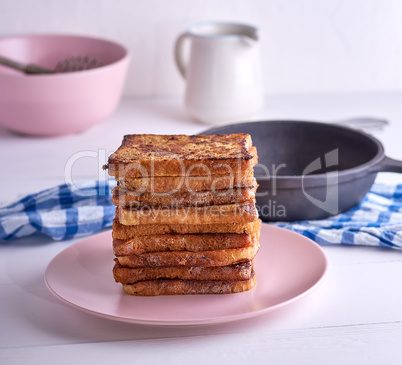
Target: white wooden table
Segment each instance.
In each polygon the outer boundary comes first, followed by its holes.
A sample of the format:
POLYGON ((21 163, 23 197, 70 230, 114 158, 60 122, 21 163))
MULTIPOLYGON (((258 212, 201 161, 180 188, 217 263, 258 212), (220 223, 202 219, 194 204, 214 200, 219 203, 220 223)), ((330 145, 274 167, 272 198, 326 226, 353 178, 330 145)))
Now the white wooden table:
MULTIPOLYGON (((322 285, 306 298, 278 311, 248 320, 212 326, 170 327, 156 327, 122 323, 96 317, 71 308, 54 298, 44 284, 44 272, 49 261, 58 253, 76 241, 54 242, 41 236, 33 236, 0 245, 0 364, 63 364, 86 363, 90 360, 100 364, 116 363, 155 364, 204 363, 252 364, 400 364, 402 357, 402 251, 364 247, 323 247, 330 264, 328 275, 322 285)), ((96 179, 105 155, 118 147, 124 134, 135 133, 197 133, 208 127, 188 120, 178 99, 125 99, 113 116, 103 123, 82 134, 56 138, 39 138, 21 137, 0 128, 0 203, 7 203, 23 196, 64 182, 64 168, 70 157, 83 150, 99 152, 100 160, 88 157, 77 160, 73 168, 73 179, 78 180, 96 179)), ((267 97, 266 109, 256 119, 309 119, 326 121, 352 116, 372 115, 388 118, 391 123, 385 131, 375 134, 385 145, 386 152, 390 157, 402 159, 402 94, 375 94, 371 95, 348 95, 267 97)), ((377 178, 381 181, 402 181, 402 175, 382 173, 377 178)))

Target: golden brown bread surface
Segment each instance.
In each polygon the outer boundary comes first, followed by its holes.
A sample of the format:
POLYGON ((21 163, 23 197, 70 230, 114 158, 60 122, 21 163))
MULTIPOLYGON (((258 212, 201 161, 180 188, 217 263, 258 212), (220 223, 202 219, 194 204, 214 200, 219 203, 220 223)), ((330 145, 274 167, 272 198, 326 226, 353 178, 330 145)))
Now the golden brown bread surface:
POLYGON ((248 202, 222 205, 218 205, 194 207, 193 206, 185 207, 142 207, 135 209, 117 207, 115 215, 121 224, 126 225, 161 224, 192 224, 239 223, 253 222, 258 219, 258 214, 254 200, 248 202))
POLYGON ((211 177, 205 176, 193 176, 185 177, 181 176, 165 177, 137 178, 128 178, 118 181, 118 185, 123 188, 129 190, 139 193, 159 193, 172 194, 178 192, 190 193, 208 190, 214 192, 225 189, 246 188, 251 188, 257 185, 256 179, 254 177, 252 168, 241 175, 212 175, 211 177))
POLYGON ((170 267, 157 267, 135 268, 129 268, 123 267, 117 262, 114 264, 113 273, 115 281, 125 284, 128 284, 146 280, 169 279, 196 280, 245 280, 250 279, 253 266, 252 261, 232 265, 217 267, 188 267, 184 266, 170 267))
POLYGON ((135 268, 140 267, 160 267, 165 266, 169 267, 176 266, 204 267, 219 266, 226 266, 252 260, 258 252, 259 246, 258 239, 253 244, 245 247, 232 249, 215 250, 194 252, 188 251, 176 251, 154 252, 128 256, 118 256, 117 258, 121 266, 126 267, 131 267, 135 268))
POLYGON ((117 206, 127 207, 150 206, 190 206, 219 205, 239 203, 251 200, 255 198, 257 186, 247 188, 238 188, 223 190, 192 192, 176 192, 171 194, 165 193, 144 193, 140 194, 120 187, 115 187, 113 190, 113 203, 117 206))
POLYGON ((206 135, 154 135, 150 134, 128 135, 124 136, 121 146, 109 157, 108 164, 109 174, 116 177, 173 176, 194 176, 211 174, 227 174, 229 168, 233 173, 249 169, 256 163, 250 151, 253 143, 249 134, 238 134, 206 135))
POLYGON ((113 239, 125 241, 139 236, 173 234, 192 234, 215 233, 225 233, 252 234, 259 229, 261 223, 261 219, 251 222, 241 223, 207 224, 198 225, 194 224, 155 224, 133 225, 122 225, 116 217, 113 221, 113 228, 112 233, 113 239))
POLYGON ((249 290, 255 286, 256 282, 256 276, 253 271, 251 278, 247 280, 232 281, 220 280, 193 280, 165 279, 142 281, 132 284, 123 284, 123 289, 125 293, 132 295, 146 296, 165 295, 174 295, 205 294, 225 294, 242 292, 249 290))
POLYGON ((255 204, 255 196, 257 184, 253 170, 258 160, 257 149, 253 147, 250 135, 240 133, 228 135, 127 135, 116 152, 110 156, 107 167, 110 175, 115 176, 118 184, 113 193, 113 202, 117 206, 113 226, 113 249, 116 257, 113 273, 116 282, 122 283, 125 293, 135 295, 215 294, 238 292, 251 289, 256 281, 253 269, 253 260, 259 249, 259 236, 261 224, 255 204))
POLYGON ((167 234, 157 235, 137 236, 126 241, 118 240, 113 240, 113 249, 115 256, 124 256, 137 255, 149 252, 178 251, 189 251, 193 252, 228 249, 239 248, 249 246, 259 239, 259 229, 257 229, 251 234, 239 233, 220 233, 190 234, 167 234))

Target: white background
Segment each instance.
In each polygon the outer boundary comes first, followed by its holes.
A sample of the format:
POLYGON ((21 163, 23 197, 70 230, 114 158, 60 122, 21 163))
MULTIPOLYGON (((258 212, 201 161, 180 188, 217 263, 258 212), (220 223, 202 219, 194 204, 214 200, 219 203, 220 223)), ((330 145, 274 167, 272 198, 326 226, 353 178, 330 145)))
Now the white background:
POLYGON ((28 33, 60 32, 102 36, 121 42, 131 50, 132 60, 126 87, 126 95, 139 96, 182 95, 184 84, 174 65, 172 48, 176 37, 192 23, 205 20, 219 20, 251 23, 260 27, 263 38, 263 58, 265 89, 267 94, 285 94, 401 91, 402 87, 402 0, 396 0, 102 0, 12 0, 0 0, 0 36, 28 33))

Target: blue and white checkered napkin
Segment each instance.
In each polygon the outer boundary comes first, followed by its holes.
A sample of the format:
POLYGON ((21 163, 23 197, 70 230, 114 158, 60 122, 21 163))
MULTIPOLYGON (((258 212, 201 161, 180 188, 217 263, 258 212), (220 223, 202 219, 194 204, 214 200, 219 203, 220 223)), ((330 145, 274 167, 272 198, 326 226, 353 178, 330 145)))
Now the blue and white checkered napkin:
POLYGON ((116 182, 111 181, 94 181, 82 183, 73 186, 64 184, 38 193, 27 196, 13 204, 0 208, 0 240, 6 240, 26 236, 36 232, 41 232, 56 240, 77 238, 89 235, 111 225, 116 211, 111 198, 111 189, 116 182))
MULTIPOLYGON (((83 237, 95 233, 103 228, 111 226, 115 212, 111 197, 111 188, 115 185, 114 180, 106 182, 94 181, 81 184, 77 187, 63 185, 34 194, 28 196, 15 203, 0 209, 0 241, 29 235, 37 231, 41 232, 57 240, 83 237)), ((277 226, 283 227, 305 235, 320 244, 337 244, 379 246, 394 248, 402 248, 402 185, 392 185, 374 184, 370 191, 358 206, 342 214, 324 220, 304 221, 293 223, 277 222, 277 226)))
POLYGON ((296 232, 305 235, 319 244, 333 244, 356 245, 377 246, 402 249, 402 184, 394 185, 374 184, 369 192, 357 206, 344 213, 323 220, 303 221, 292 223, 278 222, 276 225, 296 232))

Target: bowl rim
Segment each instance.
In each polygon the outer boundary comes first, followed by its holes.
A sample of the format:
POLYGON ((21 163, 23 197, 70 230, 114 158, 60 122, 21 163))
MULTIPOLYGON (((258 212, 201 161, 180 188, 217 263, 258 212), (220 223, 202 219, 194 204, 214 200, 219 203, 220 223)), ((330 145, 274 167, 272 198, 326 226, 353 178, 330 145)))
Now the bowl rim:
POLYGON ((0 73, 0 78, 19 78, 27 76, 27 79, 31 79, 35 80, 44 78, 47 79, 51 79, 71 77, 81 77, 85 75, 99 73, 111 68, 115 67, 130 60, 131 56, 129 49, 121 43, 105 37, 101 37, 90 35, 85 35, 78 33, 59 33, 25 33, 2 36, 0 36, 0 43, 4 40, 9 40, 21 38, 38 38, 42 37, 49 38, 64 37, 84 39, 104 42, 119 47, 123 52, 123 56, 117 60, 106 65, 91 69, 79 71, 80 72, 72 72, 48 74, 28 75, 23 73, 19 74, 15 73, 0 73))

